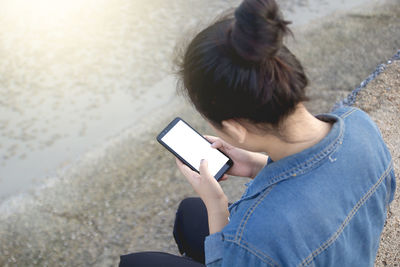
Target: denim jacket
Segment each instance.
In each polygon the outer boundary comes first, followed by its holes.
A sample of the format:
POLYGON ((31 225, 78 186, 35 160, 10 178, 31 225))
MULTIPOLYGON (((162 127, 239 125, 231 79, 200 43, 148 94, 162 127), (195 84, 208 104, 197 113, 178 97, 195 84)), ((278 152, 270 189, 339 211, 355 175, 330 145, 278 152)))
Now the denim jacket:
POLYGON ((332 129, 325 138, 315 145, 303 151, 275 162, 270 161, 248 185, 247 189, 240 200, 230 206, 230 221, 222 231, 211 235, 205 239, 206 266, 341 266, 373 266, 386 216, 389 203, 393 200, 395 189, 395 178, 391 156, 377 127, 365 113, 359 109, 346 107, 329 114, 318 115, 319 119, 333 123, 332 129))

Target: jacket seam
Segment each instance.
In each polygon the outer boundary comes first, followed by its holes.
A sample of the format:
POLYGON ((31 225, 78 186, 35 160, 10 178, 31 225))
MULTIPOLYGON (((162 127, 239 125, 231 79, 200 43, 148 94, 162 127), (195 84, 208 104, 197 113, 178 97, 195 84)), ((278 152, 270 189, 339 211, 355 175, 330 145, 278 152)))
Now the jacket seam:
POLYGON ((296 172, 299 173, 303 173, 309 168, 313 166, 320 161, 325 158, 325 156, 335 150, 335 149, 338 144, 342 144, 343 141, 344 125, 343 125, 337 138, 328 146, 322 151, 310 159, 282 173, 277 176, 273 177, 270 182, 272 184, 276 183, 279 179, 281 179, 286 176, 293 176, 297 176, 296 172), (294 173, 292 174, 290 175, 290 173, 294 173), (306 166, 311 165, 308 167, 306 166))
POLYGON ((266 196, 267 196, 274 186, 267 188, 264 192, 259 198, 246 212, 239 226, 236 236, 236 239, 239 243, 242 239, 242 238, 246 224, 247 224, 248 220, 251 216, 260 203, 263 201, 266 196))
MULTIPOLYGON (((339 142, 339 144, 342 144, 343 140, 344 128, 345 125, 343 123, 343 127, 342 127, 338 136, 333 142, 322 151, 316 155, 312 158, 301 164, 273 178, 272 178, 271 182, 273 183, 281 177, 279 176, 283 176, 287 175, 292 172, 296 172, 295 169, 299 169, 298 170, 300 173, 304 167, 308 165, 308 164, 313 165, 323 159, 325 155, 330 154, 328 153, 332 152, 339 142), (311 162, 316 161, 313 163, 311 162)), ((339 117, 343 119, 347 117, 357 110, 358 109, 352 108, 350 110, 339 116, 339 117)))
POLYGON ((255 256, 263 262, 273 267, 279 267, 280 265, 278 264, 269 256, 256 248, 249 243, 245 241, 241 240, 240 241, 236 240, 234 236, 232 235, 224 235, 225 239, 224 240, 232 243, 244 249, 255 256))
POLYGON ((358 110, 354 108, 351 108, 351 109, 340 116, 342 119, 343 117, 343 119, 347 117, 354 112, 358 110))
MULTIPOLYGON (((338 144, 343 144, 345 126, 343 122, 343 127, 341 127, 339 134, 329 145, 325 147, 325 149, 313 157, 304 162, 298 164, 290 169, 271 178, 269 184, 267 187, 275 184, 286 177, 291 177, 289 176, 295 177, 300 174, 304 174, 308 169, 313 167, 322 160, 330 153, 336 150, 338 144)), ((260 193, 259 191, 248 196, 245 196, 249 190, 249 186, 242 198, 234 203, 230 207, 230 211, 241 202, 245 200, 253 198, 260 193)), ((356 108, 352 108, 343 114, 338 116, 343 119, 358 110, 356 108)))
POLYGON ((353 208, 340 226, 338 230, 325 242, 321 246, 315 250, 306 258, 301 262, 299 266, 306 266, 310 264, 316 257, 332 245, 335 240, 339 237, 344 230, 345 227, 349 224, 351 220, 357 212, 374 193, 390 173, 393 167, 393 162, 391 161, 385 171, 374 185, 370 189, 356 204, 353 208))

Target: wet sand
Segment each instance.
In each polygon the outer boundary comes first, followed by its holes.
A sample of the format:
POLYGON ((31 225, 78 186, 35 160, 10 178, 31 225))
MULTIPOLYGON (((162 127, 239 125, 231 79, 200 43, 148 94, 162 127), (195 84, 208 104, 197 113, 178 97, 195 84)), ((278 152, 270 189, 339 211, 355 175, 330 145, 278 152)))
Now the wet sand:
MULTIPOLYGON (((171 73, 171 55, 176 42, 186 30, 206 25, 221 11, 237 5, 240 1, 187 1, 182 0, 166 1, 155 0, 142 2, 110 0, 94 1, 83 1, 71 0, 68 5, 60 1, 41 0, 37 3, 25 0, 1 0, 0 5, 0 27, 2 34, 0 40, 0 89, 0 201, 44 184, 46 180, 58 175, 57 171, 72 166, 83 155, 129 127, 142 128, 136 120, 164 104, 162 95, 154 93, 154 85, 171 73), (153 101, 144 105, 142 99, 153 97, 153 101)), ((371 0, 343 1, 309 0, 284 0, 279 2, 285 14, 296 27, 311 23, 318 24, 320 19, 336 12, 345 11, 366 2, 380 2, 371 0)))
MULTIPOLYGON (((171 233, 175 209, 182 198, 195 195, 190 187, 176 169, 172 157, 156 143, 154 137, 173 116, 181 115, 203 133, 211 132, 196 112, 182 99, 174 95, 174 80, 167 75, 170 67, 166 67, 163 74, 147 73, 152 93, 145 97, 144 103, 159 95, 163 100, 157 108, 135 119, 133 125, 122 125, 118 135, 111 136, 106 143, 100 144, 57 173, 56 179, 48 179, 43 188, 22 197, 12 197, 0 206, 0 266, 115 266, 119 255, 130 252, 148 250, 157 250, 178 254, 171 233)), ((384 7, 355 9, 350 12, 341 12, 294 29, 296 39, 289 44, 304 63, 312 81, 309 93, 312 99, 309 105, 314 112, 328 111, 337 100, 343 98, 373 71, 377 65, 393 55, 400 46, 398 38, 400 32, 399 5, 380 4, 384 7)), ((389 264, 398 260, 395 255, 396 243, 390 237, 390 230, 385 240, 385 247, 378 258, 377 266, 385 266, 384 261, 389 264)), ((233 177, 222 185, 232 202, 240 196, 243 179, 233 177)), ((224 9, 228 3, 222 2, 214 5, 197 3, 194 9, 200 15, 212 10, 224 9)), ((177 6, 174 14, 157 14, 160 28, 168 16, 181 18, 180 25, 186 25, 177 6)), ((162 55, 159 61, 149 58, 154 61, 154 70, 158 71, 158 64, 168 64, 162 55)), ((392 219, 390 229, 398 229, 397 221, 392 219)), ((153 47, 160 44, 165 39, 156 41, 153 47)), ((111 76, 111 80, 119 77, 111 76)), ((173 47, 171 39, 169 45, 173 47)))
POLYGON ((102 145, 109 139, 129 127, 142 128, 137 120, 162 105, 164 100, 162 90, 154 90, 153 86, 165 78, 171 71, 171 55, 176 42, 182 31, 198 24, 204 12, 212 17, 232 4, 225 1, 216 1, 211 5, 206 1, 183 0, 165 1, 156 0, 148 1, 105 0, 97 1, 81 1, 73 0, 61 7, 62 1, 41 0, 47 7, 25 0, 0 0, 0 7, 0 74, 0 202, 4 199, 43 184, 47 177, 58 176, 57 170, 73 165, 84 154, 102 145), (143 104, 143 98, 153 97, 153 101, 143 104), (66 8, 65 15, 62 8, 66 8))

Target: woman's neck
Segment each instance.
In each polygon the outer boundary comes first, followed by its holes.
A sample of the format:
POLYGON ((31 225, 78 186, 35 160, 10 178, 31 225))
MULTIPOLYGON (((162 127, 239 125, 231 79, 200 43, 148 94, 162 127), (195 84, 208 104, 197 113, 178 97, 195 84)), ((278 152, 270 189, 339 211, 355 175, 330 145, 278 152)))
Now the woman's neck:
POLYGON ((276 161, 304 150, 320 142, 329 132, 332 126, 330 123, 322 121, 318 119, 308 112, 306 108, 301 104, 299 104, 294 113, 289 116, 282 124, 278 133, 274 135, 259 136, 260 140, 257 140, 259 147, 269 155, 273 161, 276 161))

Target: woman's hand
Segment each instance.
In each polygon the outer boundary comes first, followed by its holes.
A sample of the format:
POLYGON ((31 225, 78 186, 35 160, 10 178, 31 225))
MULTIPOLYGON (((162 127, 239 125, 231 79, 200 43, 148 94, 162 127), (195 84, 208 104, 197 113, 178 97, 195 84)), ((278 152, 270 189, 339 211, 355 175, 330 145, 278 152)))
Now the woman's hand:
POLYGON ((208 164, 207 160, 203 160, 200 164, 200 169, 199 167, 200 174, 190 169, 187 165, 183 164, 180 160, 176 158, 176 162, 179 168, 182 173, 186 178, 193 188, 203 201, 206 205, 226 200, 226 196, 217 180, 211 175, 208 169, 208 164))
MULTIPOLYGON (((228 171, 227 173, 231 175, 245 177, 254 178, 261 169, 267 164, 268 156, 260 153, 252 152, 235 147, 227 143, 221 139, 217 137, 213 136, 205 136, 206 139, 212 143, 212 147, 219 149, 223 152, 233 160, 234 164, 228 171)), ((224 175, 220 180, 226 180, 228 176, 224 175)))
POLYGON ((178 167, 182 173, 186 178, 196 192, 204 202, 207 208, 209 223, 210 234, 220 231, 228 222, 229 213, 228 208, 228 200, 222 189, 220 185, 217 181, 210 173, 208 169, 208 164, 206 160, 202 160, 200 164, 199 173, 192 171, 189 167, 184 164, 178 159, 176 160, 178 167))

